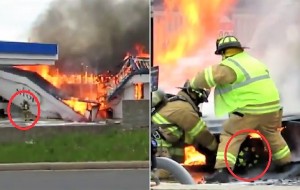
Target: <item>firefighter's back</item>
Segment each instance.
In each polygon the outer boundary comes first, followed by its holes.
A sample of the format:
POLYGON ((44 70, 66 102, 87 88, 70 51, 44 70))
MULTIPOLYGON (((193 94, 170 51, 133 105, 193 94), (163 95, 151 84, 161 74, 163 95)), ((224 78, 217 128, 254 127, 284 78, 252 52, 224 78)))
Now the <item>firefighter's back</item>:
POLYGON ((266 65, 260 61, 251 56, 247 53, 243 52, 229 58, 223 61, 222 64, 231 68, 235 72, 236 76, 236 80, 232 84, 228 84, 223 86, 217 86, 217 90, 219 90, 219 94, 221 94, 222 98, 217 98, 216 103, 218 103, 219 107, 217 110, 218 115, 222 115, 219 113, 230 112, 235 110, 244 113, 250 113, 257 114, 258 112, 252 107, 262 107, 260 113, 267 113, 273 112, 279 109, 279 103, 280 99, 278 90, 272 78, 266 65), (274 106, 274 109, 267 110, 269 106, 274 106), (225 109, 222 112, 221 109, 225 109))
POLYGON ((269 70, 265 64, 247 53, 244 53, 243 59, 240 62, 241 65, 245 70, 247 74, 243 75, 243 79, 241 80, 251 80, 252 84, 251 82, 248 87, 253 91, 253 94, 257 94, 262 98, 260 99, 265 99, 266 103, 269 101, 274 101, 279 100, 279 92, 273 79, 269 72, 269 70))
MULTIPOLYGON (((195 111, 188 101, 176 100, 174 101, 168 102, 165 106, 158 111, 158 113, 172 123, 180 123, 177 121, 184 121, 188 122, 189 118, 185 117, 187 116, 185 115, 180 114, 181 110, 182 112, 186 112, 195 113, 195 111)), ((177 126, 180 127, 182 126, 177 126)))

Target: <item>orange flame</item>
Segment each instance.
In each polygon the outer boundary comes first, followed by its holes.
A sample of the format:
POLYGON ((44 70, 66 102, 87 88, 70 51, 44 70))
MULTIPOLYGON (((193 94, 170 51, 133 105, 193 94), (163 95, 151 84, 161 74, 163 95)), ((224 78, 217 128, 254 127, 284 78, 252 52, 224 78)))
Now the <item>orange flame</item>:
POLYGON ((64 104, 65 103, 72 108, 73 108, 73 110, 78 112, 83 115, 87 109, 88 105, 86 102, 82 102, 78 101, 78 98, 72 98, 69 100, 63 100, 64 104))
POLYGON ((145 50, 145 47, 143 45, 139 44, 135 44, 134 49, 135 49, 135 53, 134 55, 128 52, 127 51, 125 58, 124 56, 124 60, 125 60, 130 56, 132 55, 137 57, 150 58, 149 52, 148 54, 145 50))
MULTIPOLYGON (((60 74, 59 71, 52 66, 42 65, 36 66, 14 66, 20 69, 36 72, 37 73, 53 85, 58 88, 65 88, 65 84, 76 84, 80 85, 81 93, 80 91, 80 96, 85 97, 83 99, 96 101, 102 97, 106 97, 107 91, 105 83, 104 76, 99 77, 99 76, 91 74, 89 75, 85 71, 84 75, 80 74, 76 74, 68 75, 60 74), (87 86, 84 89, 83 86, 87 86), (100 81, 97 79, 100 78, 100 81)), ((69 100, 63 100, 64 104, 65 103, 76 111, 83 115, 87 109, 87 103, 82 101, 78 101, 78 98, 72 98, 69 100)), ((106 77, 109 79, 112 77, 108 76, 106 77)), ((103 110, 103 106, 99 108, 103 110)))
MULTIPOLYGON (((259 134, 255 133, 250 133, 249 135, 251 139, 254 138, 260 138, 261 140, 261 136, 259 134)), ((286 127, 279 127, 277 130, 281 132, 282 132, 282 130, 286 127)))
POLYGON ((57 74, 58 73, 54 73, 54 75, 52 75, 50 74, 51 70, 52 67, 51 67, 47 65, 39 65, 35 66, 14 66, 16 67, 23 70, 31 71, 36 72, 41 76, 48 81, 52 82, 50 83, 57 87, 60 87, 62 83, 63 82, 57 74))
POLYGON ((154 35, 155 39, 154 48, 155 62, 162 64, 171 64, 179 59, 190 55, 196 53, 196 51, 208 42, 208 39, 217 39, 220 26, 220 19, 232 6, 235 0, 188 0, 190 1, 182 0, 165 0, 165 11, 160 18, 154 21, 154 35), (167 42, 167 47, 163 47, 162 44, 158 44, 157 42, 167 42), (170 25, 173 24, 173 30, 170 32, 170 25))
MULTIPOLYGON (((185 160, 183 164, 183 165, 188 166, 202 165, 206 164, 206 159, 205 155, 202 154, 197 151, 194 146, 187 146, 184 148, 185 160)), ((250 138, 260 138, 261 140, 261 136, 259 134, 255 133, 251 133, 249 134, 250 138)), ((278 128, 278 131, 280 131, 284 130, 285 127, 282 127, 278 128)))
POLYGON ((146 54, 145 47, 140 44, 136 44, 135 47, 136 52, 137 50, 137 57, 142 57, 149 58, 150 57, 149 53, 147 53, 146 54))
POLYGON ((250 138, 261 138, 261 136, 259 134, 255 133, 251 133, 249 134, 250 138))
POLYGON ((206 66, 216 63, 218 60, 214 53, 214 42, 219 36, 221 30, 228 30, 228 25, 223 26, 224 21, 222 19, 229 11, 234 4, 236 0, 164 0, 164 11, 156 11, 154 7, 153 19, 154 37, 153 43, 154 47, 154 65, 159 65, 161 73, 159 81, 161 87, 167 90, 172 86, 176 86, 195 74, 206 66), (180 62, 182 58, 190 57, 192 56, 197 56, 197 59, 189 61, 189 62, 194 61, 193 64, 189 64, 188 61, 183 61, 182 66, 180 62), (169 73, 164 75, 163 73, 169 73))
MULTIPOLYGON (((205 60, 203 64, 199 62, 194 65, 187 65, 186 62, 181 66, 179 62, 182 58, 190 57, 199 53, 197 52, 206 53, 200 58, 215 57, 214 52, 213 54, 214 49, 210 49, 209 45, 214 46, 214 44, 222 27, 222 19, 234 4, 236 0, 164 0, 164 11, 156 11, 154 7, 153 19, 154 27, 153 43, 154 47, 154 65, 159 65, 161 74, 159 81, 161 88, 170 88, 170 86, 177 86, 188 78, 194 75, 203 68, 214 63, 215 62, 210 59, 205 60)), ((185 147, 185 165, 197 165, 205 164, 205 156, 195 150, 194 146, 185 147)))
POLYGON ((139 100, 143 98, 143 83, 139 83, 135 84, 135 99, 139 100))
MULTIPOLYGON (((76 84, 80 86, 80 99, 90 100, 94 102, 98 102, 100 105, 100 110, 105 110, 109 108, 108 103, 106 100, 109 90, 113 90, 131 71, 132 68, 125 65, 117 75, 113 76, 106 74, 100 75, 88 74, 87 70, 83 73, 79 74, 66 75, 59 73, 59 70, 52 66, 42 65, 36 66, 14 66, 20 69, 36 72, 37 73, 53 85, 58 88, 62 89, 66 88, 66 85, 72 84, 76 84)), ((63 102, 72 108, 83 115, 90 105, 88 102, 81 101, 77 98, 72 97, 70 100, 63 100, 63 102)), ((136 51, 136 56, 144 57, 149 58, 149 54, 145 52, 145 47, 137 43, 134 47, 136 51)), ((136 87, 135 98, 139 99, 143 98, 143 85, 139 83, 136 87)), ((128 52, 124 60, 131 54, 128 52)), ((106 115, 104 112, 100 115, 106 115)))
POLYGON ((205 155, 202 154, 197 151, 194 146, 186 146, 184 149, 185 156, 185 160, 183 164, 184 165, 188 166, 199 165, 204 165, 206 163, 206 159, 205 155))

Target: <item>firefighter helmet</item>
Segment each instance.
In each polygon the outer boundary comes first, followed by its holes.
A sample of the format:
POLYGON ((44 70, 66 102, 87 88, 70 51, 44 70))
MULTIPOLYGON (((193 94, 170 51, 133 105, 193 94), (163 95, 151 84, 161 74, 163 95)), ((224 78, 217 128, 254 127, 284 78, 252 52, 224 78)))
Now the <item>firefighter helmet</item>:
POLYGON ((199 103, 208 102, 208 98, 210 93, 210 90, 206 89, 199 88, 197 89, 191 88, 190 83, 190 81, 188 80, 184 83, 183 87, 177 87, 179 88, 186 91, 186 93, 191 94, 196 94, 197 98, 195 99, 197 99, 197 103, 199 103))
POLYGON ((216 40, 216 49, 215 54, 217 55, 221 55, 223 51, 229 48, 237 48, 244 49, 239 41, 236 37, 232 36, 226 36, 221 38, 220 38, 216 40))

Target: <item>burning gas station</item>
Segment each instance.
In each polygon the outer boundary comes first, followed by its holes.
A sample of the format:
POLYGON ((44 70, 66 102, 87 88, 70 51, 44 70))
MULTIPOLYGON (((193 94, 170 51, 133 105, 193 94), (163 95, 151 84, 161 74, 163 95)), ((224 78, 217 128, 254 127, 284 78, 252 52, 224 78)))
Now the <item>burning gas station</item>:
MULTIPOLYGON (((74 74, 66 74, 62 73, 55 67, 55 63, 58 59, 59 47, 57 44, 14 42, 0 42, 0 82, 3 88, 0 94, 0 113, 2 118, 7 119, 7 108, 8 102, 13 94, 21 90, 27 90, 35 94, 39 100, 41 112, 40 117, 41 120, 54 119, 64 122, 89 122, 104 121, 107 119, 123 120, 126 107, 129 103, 143 114, 147 115, 148 107, 136 107, 142 102, 149 102, 149 56, 140 45, 136 45, 137 52, 135 55, 128 53, 124 59, 120 61, 122 65, 118 73, 112 74, 109 71, 104 73, 94 74, 88 72, 84 63, 76 66, 83 68, 82 73, 74 74)), ((11 112, 12 117, 18 121, 22 122, 22 114, 21 103, 26 100, 29 104, 29 110, 34 118, 37 114, 37 102, 33 101, 32 97, 24 95, 19 95, 12 101, 11 112)), ((127 116, 133 117, 136 113, 131 113, 129 108, 127 116)))

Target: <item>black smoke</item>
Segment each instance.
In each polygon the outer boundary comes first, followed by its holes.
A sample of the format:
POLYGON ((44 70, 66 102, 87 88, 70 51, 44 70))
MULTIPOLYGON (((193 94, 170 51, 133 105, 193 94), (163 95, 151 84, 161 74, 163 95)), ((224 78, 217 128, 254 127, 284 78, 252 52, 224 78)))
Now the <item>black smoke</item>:
POLYGON ((47 11, 37 19, 31 31, 31 39, 36 42, 51 43, 57 43, 59 46, 59 60, 56 64, 60 70, 76 72, 80 71, 84 68, 81 65, 82 61, 91 71, 103 72, 108 70, 115 71, 120 69, 120 63, 128 51, 133 52, 135 44, 138 43, 145 47, 145 51, 149 52, 149 0, 57 0, 52 3, 47 11))

